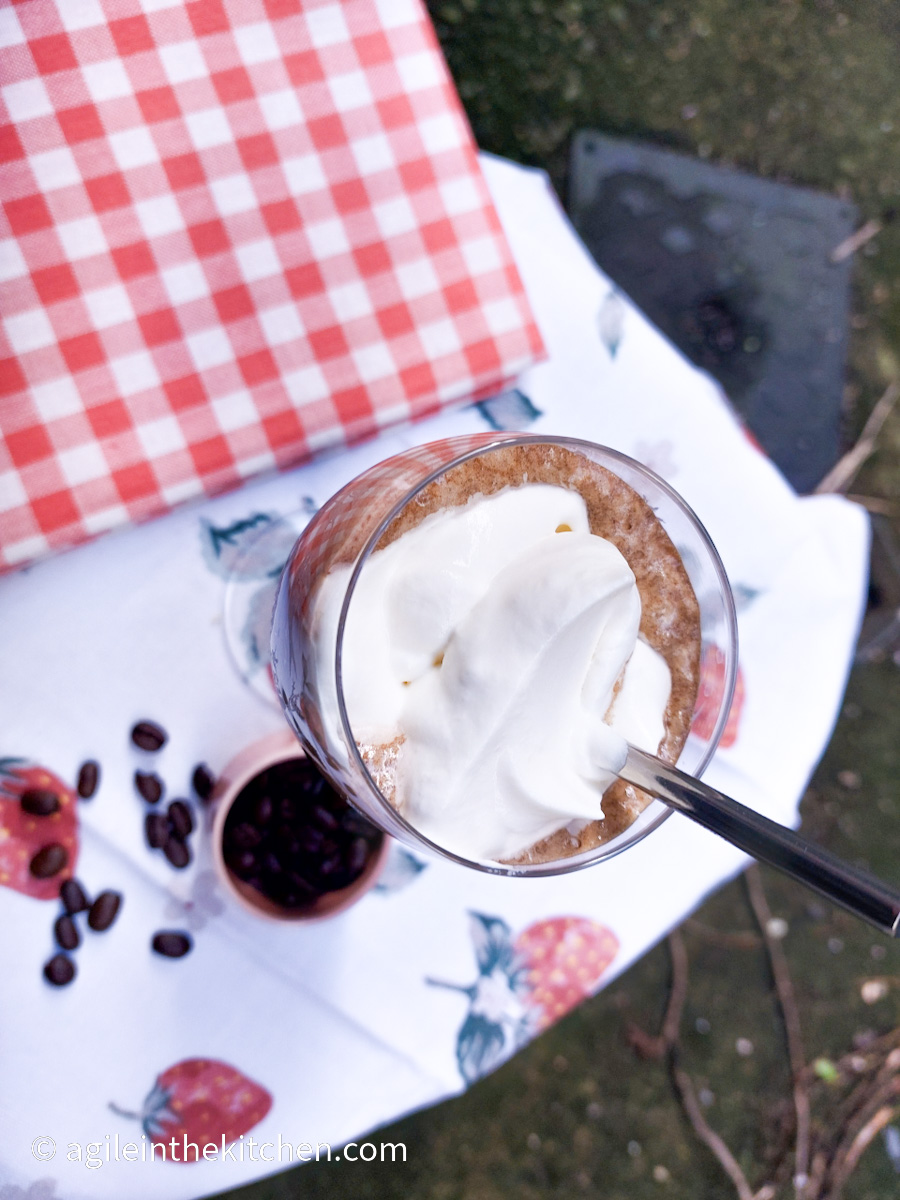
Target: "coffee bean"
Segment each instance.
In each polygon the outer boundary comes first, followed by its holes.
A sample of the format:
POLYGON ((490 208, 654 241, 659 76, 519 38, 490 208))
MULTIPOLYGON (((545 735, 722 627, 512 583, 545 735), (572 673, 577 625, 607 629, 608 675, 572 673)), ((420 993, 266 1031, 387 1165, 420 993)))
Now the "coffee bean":
POLYGON ((256 827, 248 822, 242 822, 228 830, 228 840, 231 845, 239 849, 252 849, 259 845, 262 839, 262 832, 256 827))
POLYGON ((274 877, 280 874, 282 870, 281 863, 273 851, 268 851, 261 856, 261 866, 266 873, 274 877))
POLYGON ((290 884, 293 891, 300 900, 307 902, 313 899, 318 895, 317 891, 309 881, 303 875, 295 871, 290 874, 290 884))
POLYGON ((191 853, 187 844, 176 836, 170 836, 163 847, 165 856, 173 867, 177 869, 185 869, 191 861, 191 853))
POLYGON ((77 793, 83 799, 90 799, 96 791, 99 781, 100 770, 97 761, 89 760, 83 763, 79 771, 77 782, 77 793))
POLYGON ((250 849, 244 850, 229 850, 225 856, 226 864, 239 878, 247 879, 255 872, 257 865, 256 857, 250 849))
POLYGON ((291 782, 292 790, 298 792, 303 795, 304 799, 313 800, 326 790, 328 784, 318 771, 310 771, 301 760, 297 765, 297 769, 291 782))
POLYGON ((192 786, 197 796, 204 801, 209 799, 215 786, 215 779, 205 762, 197 765, 192 776, 192 786))
POLYGON ((134 783, 137 791, 148 804, 157 804, 164 794, 164 783, 156 774, 136 771, 134 777, 134 783))
POLYGON ((336 874, 343 865, 342 857, 338 854, 334 854, 324 859, 318 864, 318 869, 319 873, 322 878, 327 878, 336 874))
POLYGON ((374 825, 358 812, 348 805, 340 818, 341 827, 348 833, 370 839, 379 837, 378 831, 374 825))
POLYGON ((190 809, 184 800, 175 800, 168 806, 168 816, 174 833, 182 840, 186 839, 193 830, 194 824, 190 809))
POLYGON ((193 945, 191 937, 186 933, 175 931, 160 931, 154 935, 151 943, 153 951, 165 957, 172 958, 180 958, 189 953, 193 945))
POLYGON ((145 831, 146 839, 150 847, 154 849, 163 849, 169 836, 169 823, 167 817, 158 812, 149 812, 145 818, 145 831))
POLYGON ((54 928, 56 939, 62 949, 71 951, 78 947, 81 939, 76 924, 70 915, 61 915, 55 923, 54 928))
POLYGON ((67 865, 69 856, 65 847, 58 843, 50 843, 39 850, 32 859, 30 865, 30 873, 37 878, 49 878, 57 874, 67 865))
POLYGON ((71 878, 62 883, 60 890, 60 897, 68 915, 72 915, 90 909, 90 903, 87 896, 79 882, 75 878, 71 878))
POLYGON ((48 982, 55 986, 64 986, 68 984, 74 979, 76 972, 75 964, 66 954, 58 953, 45 964, 43 973, 48 982))
POLYGON ((271 798, 267 795, 263 795, 257 799, 254 809, 254 817, 255 823, 259 826, 265 826, 271 821, 273 814, 274 807, 271 798))
POLYGON ((329 832, 333 832, 339 828, 339 824, 338 820, 332 812, 320 805, 315 805, 312 811, 312 816, 314 823, 323 829, 329 832))
POLYGON ((134 744, 141 749, 150 752, 157 752, 167 742, 167 733, 161 726, 154 722, 147 720, 143 720, 134 725, 131 731, 131 739, 134 744))
POLYGON ((30 815, 43 817, 51 815, 60 809, 59 795, 51 790, 39 788, 29 788, 21 794, 20 801, 22 809, 30 815))
POLYGON ((300 846, 307 854, 314 855, 320 853, 324 840, 324 835, 322 831, 310 826, 303 829, 300 835, 300 846))
POLYGON ((116 919, 122 902, 122 896, 114 891, 108 890, 101 893, 95 900, 91 906, 88 917, 88 924, 92 930, 99 932, 107 930, 116 919))

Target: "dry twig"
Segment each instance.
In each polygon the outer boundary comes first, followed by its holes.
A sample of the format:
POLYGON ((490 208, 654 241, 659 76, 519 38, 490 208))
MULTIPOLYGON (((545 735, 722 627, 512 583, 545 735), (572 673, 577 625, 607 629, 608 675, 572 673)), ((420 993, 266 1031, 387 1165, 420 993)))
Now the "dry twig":
POLYGON ((856 1167, 862 1154, 877 1134, 889 1124, 897 1110, 893 1106, 883 1106, 873 1115, 856 1135, 847 1153, 840 1178, 832 1187, 831 1195, 836 1198, 837 1193, 836 1188, 842 1188, 856 1167))
POLYGON ((709 1126, 702 1113, 691 1079, 685 1071, 673 1063, 672 1075, 684 1109, 696 1134, 713 1153, 734 1184, 739 1200, 755 1200, 755 1194, 739 1164, 722 1138, 709 1126))
POLYGON ((870 219, 856 231, 833 248, 829 257, 831 262, 835 264, 842 262, 854 253, 882 231, 883 226, 881 222, 876 219, 870 219))
POLYGON ((752 930, 742 931, 728 931, 718 930, 694 918, 687 918, 683 925, 693 933, 697 933, 706 940, 722 947, 738 949, 758 950, 763 945, 761 936, 752 930))
POLYGON ((780 939, 772 934, 772 919, 757 867, 752 865, 745 877, 750 901, 766 947, 784 1026, 792 1079, 795 1117, 794 1146, 786 1151, 766 1184, 754 1191, 738 1161, 722 1137, 707 1123, 691 1078, 679 1062, 680 1026, 688 991, 688 961, 682 934, 676 930, 669 938, 672 973, 668 1000, 659 1035, 651 1035, 633 1024, 626 1033, 630 1043, 643 1058, 668 1059, 674 1088, 686 1117, 698 1139, 708 1148, 733 1183, 738 1200, 774 1200, 791 1177, 795 1195, 803 1200, 840 1200, 844 1187, 873 1139, 900 1113, 900 1027, 842 1056, 831 1064, 835 1073, 826 1083, 817 1074, 817 1061, 806 1064, 797 1002, 787 961, 780 939), (812 1095, 836 1097, 843 1092, 827 1121, 820 1118, 814 1137, 811 1119, 812 1095))
POLYGON ((772 916, 765 894, 758 866, 754 863, 747 870, 744 877, 750 901, 765 942, 784 1024, 792 1081, 796 1128, 794 1184, 798 1195, 803 1196, 808 1181, 810 1132, 810 1100, 804 1069, 806 1064, 799 1013, 789 968, 781 941, 770 933, 772 916))
POLYGON ((839 1145, 833 1156, 827 1175, 827 1191, 823 1192, 823 1200, 840 1200, 843 1189, 857 1165, 863 1153, 880 1130, 889 1124, 898 1110, 897 1097, 900 1092, 900 1082, 895 1078, 879 1090, 866 1107, 863 1121, 855 1123, 855 1132, 851 1129, 839 1145))
POLYGON ((856 443, 838 462, 819 483, 814 490, 814 494, 835 493, 843 492, 855 476, 863 464, 874 451, 878 435, 883 425, 900 396, 900 385, 894 380, 888 386, 867 420, 860 436, 856 443))
POLYGON ((846 493, 846 498, 851 501, 863 507, 868 511, 877 515, 892 516, 896 507, 894 502, 880 498, 854 493, 846 493))
POLYGON ((688 976, 687 954, 681 932, 676 930, 670 936, 668 940, 672 969, 669 997, 659 1036, 652 1036, 635 1024, 630 1025, 626 1033, 627 1041, 641 1057, 647 1059, 662 1059, 673 1049, 678 1039, 681 1019, 687 996, 688 976))
POLYGON ((668 940, 672 969, 669 998, 659 1036, 652 1036, 633 1024, 627 1034, 629 1042, 642 1057, 653 1058, 669 1057, 673 1080, 686 1115, 699 1139, 708 1147, 735 1185, 739 1200, 758 1200, 740 1166, 724 1141, 709 1125, 704 1118, 690 1077, 677 1062, 680 1026, 688 988, 688 959, 681 930, 674 930, 668 940))

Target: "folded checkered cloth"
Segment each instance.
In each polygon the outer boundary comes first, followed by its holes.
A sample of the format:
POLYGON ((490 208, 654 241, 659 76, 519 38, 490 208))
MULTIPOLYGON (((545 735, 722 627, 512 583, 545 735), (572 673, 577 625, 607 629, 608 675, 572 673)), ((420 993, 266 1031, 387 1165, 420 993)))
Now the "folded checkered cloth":
POLYGON ((187 499, 221 492, 260 472, 295 464, 316 450, 368 436, 383 427, 498 388, 540 355, 542 344, 476 159, 475 148, 420 0, 42 0, 5 7, 0 17, 0 571, 126 523, 153 516, 187 499))

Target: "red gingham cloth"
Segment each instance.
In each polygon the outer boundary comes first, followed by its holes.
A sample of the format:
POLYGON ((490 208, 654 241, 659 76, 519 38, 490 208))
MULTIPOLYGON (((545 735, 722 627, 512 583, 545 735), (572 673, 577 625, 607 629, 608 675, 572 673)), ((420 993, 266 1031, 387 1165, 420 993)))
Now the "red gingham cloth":
POLYGON ((294 464, 316 450, 499 388, 542 353, 540 338, 476 160, 474 146, 421 0, 24 0, 0 9, 0 571, 194 497, 219 492, 258 472, 294 464))

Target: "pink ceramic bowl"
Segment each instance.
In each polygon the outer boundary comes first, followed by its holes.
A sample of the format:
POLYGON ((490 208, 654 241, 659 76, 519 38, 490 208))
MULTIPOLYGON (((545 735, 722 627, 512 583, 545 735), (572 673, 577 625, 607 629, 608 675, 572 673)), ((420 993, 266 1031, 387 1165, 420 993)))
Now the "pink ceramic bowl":
POLYGON ((218 780, 211 800, 216 807, 212 834, 215 869, 227 892, 245 910, 260 918, 290 923, 317 921, 334 916, 344 911, 362 897, 375 883, 383 868, 391 840, 384 833, 378 850, 371 857, 362 874, 347 887, 321 895, 310 907, 300 910, 285 909, 240 879, 228 868, 223 855, 223 838, 225 822, 232 805, 245 786, 257 775, 278 763, 306 757, 304 751, 291 731, 286 729, 251 744, 238 753, 226 766, 218 780))

